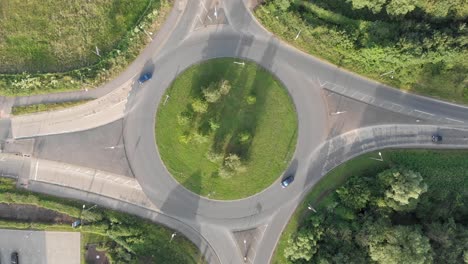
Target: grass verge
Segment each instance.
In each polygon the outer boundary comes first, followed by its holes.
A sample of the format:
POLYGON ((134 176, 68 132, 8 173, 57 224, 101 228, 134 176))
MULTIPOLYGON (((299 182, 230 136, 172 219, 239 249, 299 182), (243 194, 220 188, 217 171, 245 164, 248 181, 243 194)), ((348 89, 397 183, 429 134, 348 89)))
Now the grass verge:
POLYGON ((330 172, 315 185, 302 202, 291 217, 281 236, 273 255, 271 263, 276 264, 292 264, 292 262, 285 258, 283 253, 288 244, 288 239, 294 236, 299 229, 304 220, 314 213, 306 208, 310 203, 318 211, 323 210, 331 203, 335 202, 331 194, 333 192, 345 182, 348 177, 355 175, 374 177, 379 172, 392 166, 402 166, 420 172, 429 187, 427 194, 433 197, 444 196, 446 192, 460 193, 462 197, 467 195, 468 179, 468 151, 403 150, 386 150, 381 152, 384 160, 382 163, 368 158, 373 157, 378 157, 376 152, 365 154, 342 164, 330 172))
POLYGON ((88 102, 91 100, 82 100, 78 101, 73 101, 56 103, 44 104, 39 104, 23 106, 16 106, 12 107, 12 115, 22 115, 41 112, 52 111, 71 107, 83 104, 88 102))
POLYGON ((294 153, 296 142, 297 118, 294 106, 288 93, 270 73, 251 62, 245 62, 244 67, 234 63, 235 59, 223 58, 209 61, 189 68, 176 79, 166 93, 169 98, 166 104, 160 103, 156 119, 156 140, 162 160, 169 171, 178 182, 195 193, 215 199, 238 199, 252 195, 271 185, 285 169, 294 153), (218 88, 224 80, 229 87, 223 96, 218 88))
POLYGON ((174 231, 134 216, 98 207, 88 211, 83 211, 82 202, 63 199, 47 195, 33 193, 16 188, 13 180, 0 177, 0 203, 33 205, 58 212, 78 219, 82 219, 84 224, 80 228, 74 229, 68 224, 62 224, 27 222, 19 222, 0 220, 0 228, 63 231, 81 232, 83 241, 91 243, 98 244, 100 249, 105 250, 114 263, 155 263, 204 263, 203 258, 197 248, 188 240, 182 236, 175 236, 173 243, 168 243, 174 231))

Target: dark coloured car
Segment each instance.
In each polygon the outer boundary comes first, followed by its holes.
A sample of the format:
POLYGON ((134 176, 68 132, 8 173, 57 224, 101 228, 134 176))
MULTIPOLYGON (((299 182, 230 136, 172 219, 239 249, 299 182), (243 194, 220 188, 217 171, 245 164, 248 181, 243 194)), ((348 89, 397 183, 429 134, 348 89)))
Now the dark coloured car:
POLYGON ((442 140, 442 136, 437 134, 436 134, 432 136, 432 142, 436 142, 435 143, 443 141, 442 140))
POLYGON ((77 220, 72 223, 72 228, 76 228, 80 226, 81 224, 81 220, 77 220))
POLYGON ((11 255, 11 264, 19 264, 19 257, 17 252, 13 252, 11 255))
POLYGON ((294 180, 294 176, 292 175, 289 176, 285 178, 281 181, 282 188, 285 188, 291 184, 294 180))
POLYGON ((144 73, 143 76, 142 74, 138 80, 139 83, 142 84, 147 81, 151 79, 152 78, 152 74, 148 72, 149 73, 144 73))

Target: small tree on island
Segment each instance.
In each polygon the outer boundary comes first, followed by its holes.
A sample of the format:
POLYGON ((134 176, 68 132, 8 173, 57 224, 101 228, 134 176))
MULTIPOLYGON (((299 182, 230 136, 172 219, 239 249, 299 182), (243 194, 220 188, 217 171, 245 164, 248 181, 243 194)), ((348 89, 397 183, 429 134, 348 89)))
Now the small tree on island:
POLYGON ((206 113, 208 108, 208 104, 200 99, 196 98, 192 103, 191 106, 194 112, 201 114, 206 113))

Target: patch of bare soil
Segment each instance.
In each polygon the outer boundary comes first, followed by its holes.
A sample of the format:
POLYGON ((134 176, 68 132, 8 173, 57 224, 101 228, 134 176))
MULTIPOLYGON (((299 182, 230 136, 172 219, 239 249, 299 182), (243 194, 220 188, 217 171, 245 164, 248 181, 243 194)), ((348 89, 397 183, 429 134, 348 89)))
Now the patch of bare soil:
POLYGON ((97 251, 95 245, 90 245, 85 249, 87 249, 86 254, 86 263, 89 264, 108 264, 110 263, 105 253, 105 251, 97 251))
POLYGON ((32 205, 24 205, 12 204, 0 203, 0 219, 31 222, 54 223, 58 224, 67 223, 71 224, 74 220, 73 218, 67 215, 63 214, 47 209, 42 208, 32 205))

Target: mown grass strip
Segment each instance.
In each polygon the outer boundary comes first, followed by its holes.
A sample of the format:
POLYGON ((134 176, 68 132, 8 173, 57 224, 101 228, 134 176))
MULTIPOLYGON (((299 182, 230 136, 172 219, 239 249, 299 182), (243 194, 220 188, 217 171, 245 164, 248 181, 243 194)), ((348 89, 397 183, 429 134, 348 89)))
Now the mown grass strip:
POLYGON ((39 104, 23 106, 16 106, 12 107, 12 115, 16 115, 15 116, 28 114, 42 112, 58 110, 72 107, 87 103, 88 102, 92 100, 80 100, 78 101, 73 101, 54 103, 43 104, 39 104))

